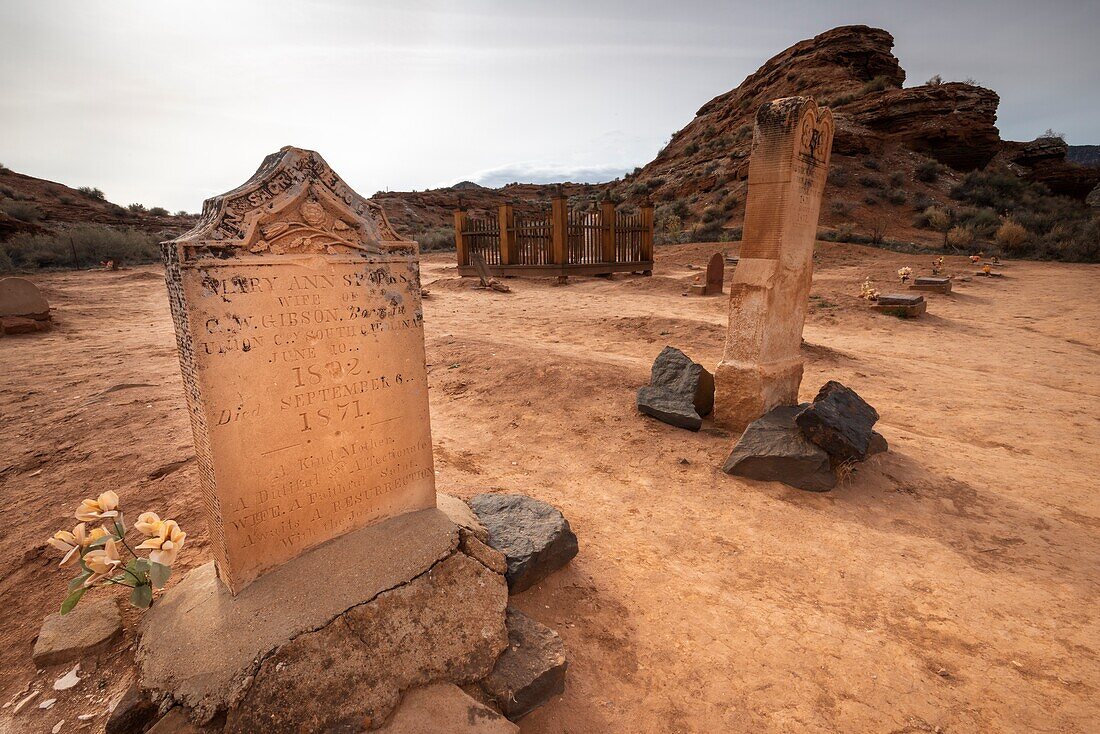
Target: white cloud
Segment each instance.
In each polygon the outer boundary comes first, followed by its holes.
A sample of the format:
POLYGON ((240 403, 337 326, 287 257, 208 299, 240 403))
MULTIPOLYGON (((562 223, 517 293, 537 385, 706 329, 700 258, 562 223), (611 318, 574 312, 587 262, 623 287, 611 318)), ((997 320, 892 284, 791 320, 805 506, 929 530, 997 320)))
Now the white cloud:
POLYGON ((498 187, 512 182, 527 183, 555 183, 562 182, 585 183, 603 183, 623 175, 629 170, 621 166, 574 166, 535 162, 517 162, 477 172, 467 179, 486 187, 498 187))

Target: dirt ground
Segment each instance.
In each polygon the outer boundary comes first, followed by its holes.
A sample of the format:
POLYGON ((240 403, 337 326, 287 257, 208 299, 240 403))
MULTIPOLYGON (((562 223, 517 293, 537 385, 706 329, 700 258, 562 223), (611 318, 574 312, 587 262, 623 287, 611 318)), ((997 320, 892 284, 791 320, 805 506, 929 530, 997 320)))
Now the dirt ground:
MULTIPOLYGON (((520 722, 523 732, 1095 732, 1100 724, 1100 502, 1094 474, 1100 465, 1100 311, 1095 295, 1098 266, 1011 262, 1003 279, 959 282, 953 295, 928 294, 929 314, 911 321, 873 313, 856 296, 866 275, 888 293, 902 264, 926 274, 929 258, 821 242, 805 339, 804 400, 829 378, 850 385, 878 409, 890 451, 867 462, 843 485, 825 495, 728 477, 718 469, 737 437, 709 427, 693 434, 639 415, 633 399, 658 351, 670 343, 712 368, 720 357, 727 299, 682 296, 716 245, 659 247, 656 275, 574 280, 562 288, 546 280, 510 280, 512 294, 478 291, 456 276, 446 253, 424 258, 425 316, 438 487, 463 498, 485 491, 522 491, 561 507, 580 539, 581 554, 568 566, 513 602, 562 634, 570 660, 566 692, 520 722)), ((105 656, 78 686, 60 694, 48 689, 65 667, 36 672, 29 656, 41 617, 59 605, 68 576, 44 541, 55 528, 67 527, 80 498, 115 488, 133 513, 149 508, 177 519, 190 532, 181 571, 210 559, 167 299, 158 266, 119 271, 36 275, 54 307, 59 328, 50 333, 0 339, 0 490, 5 514, 0 540, 0 588, 5 610, 0 636, 0 701, 10 703, 33 689, 43 691, 16 719, 0 709, 0 731, 45 732, 65 718, 61 731, 102 731, 108 705, 132 677, 131 651, 105 656), (38 700, 59 698, 50 710, 37 709, 38 700)), ((948 258, 956 275, 974 271, 962 258, 948 258)), ((138 618, 126 611, 126 645, 138 618)))

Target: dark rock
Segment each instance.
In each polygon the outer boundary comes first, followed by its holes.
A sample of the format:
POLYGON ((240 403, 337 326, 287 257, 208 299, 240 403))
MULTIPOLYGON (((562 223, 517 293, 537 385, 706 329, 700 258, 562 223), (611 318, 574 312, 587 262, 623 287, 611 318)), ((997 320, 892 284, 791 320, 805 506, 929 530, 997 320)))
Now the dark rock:
POLYGON ((714 392, 714 377, 701 365, 694 362, 678 349, 666 345, 652 365, 650 385, 639 389, 637 403, 639 410, 671 425, 696 430, 701 426, 701 419, 713 410, 714 392))
POLYGON ((512 607, 507 610, 508 646, 498 659, 492 672, 482 681, 482 685, 508 718, 515 721, 555 696, 564 692, 567 663, 563 642, 556 632, 512 607))
POLYGON ((812 404, 799 412, 795 421, 806 437, 826 451, 834 461, 863 460, 867 457, 874 424, 879 418, 878 412, 852 390, 835 381, 829 381, 823 386, 812 404))
POLYGON ((142 734, 154 721, 158 712, 158 708, 135 682, 129 687, 108 718, 105 727, 105 734, 142 734))
POLYGON ((868 447, 867 456, 869 457, 880 453, 884 453, 888 451, 888 442, 879 432, 872 432, 868 447))
POLYGON ((826 491, 835 486, 836 480, 827 453, 805 437, 795 422, 795 417, 805 406, 778 406, 747 427, 723 466, 723 471, 730 474, 763 481, 778 481, 794 487, 810 491, 826 491))
POLYGON ((504 554, 507 562, 507 581, 511 593, 521 592, 570 561, 578 552, 578 540, 561 512, 549 504, 524 495, 512 494, 482 494, 474 497, 469 504, 489 533, 489 546, 504 554))

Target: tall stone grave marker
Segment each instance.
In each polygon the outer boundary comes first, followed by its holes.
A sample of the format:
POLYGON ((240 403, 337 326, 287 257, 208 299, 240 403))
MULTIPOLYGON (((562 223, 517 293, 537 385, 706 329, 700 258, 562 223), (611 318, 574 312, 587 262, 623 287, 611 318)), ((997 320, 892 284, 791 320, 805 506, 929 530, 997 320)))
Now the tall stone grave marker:
POLYGON ((800 347, 811 283, 813 250, 822 194, 825 187, 834 129, 831 111, 804 97, 790 97, 766 103, 758 110, 749 169, 748 196, 740 257, 731 286, 728 327, 723 358, 717 367, 714 419, 718 424, 731 428, 742 428, 775 406, 796 404, 803 369, 800 347))
POLYGON ((434 476, 428 406, 417 245, 396 235, 379 206, 360 197, 314 152, 288 147, 266 158, 253 177, 236 189, 205 202, 200 223, 185 235, 163 244, 167 282, 213 551, 219 576, 234 595, 261 574, 327 540, 386 518, 435 505, 434 476))

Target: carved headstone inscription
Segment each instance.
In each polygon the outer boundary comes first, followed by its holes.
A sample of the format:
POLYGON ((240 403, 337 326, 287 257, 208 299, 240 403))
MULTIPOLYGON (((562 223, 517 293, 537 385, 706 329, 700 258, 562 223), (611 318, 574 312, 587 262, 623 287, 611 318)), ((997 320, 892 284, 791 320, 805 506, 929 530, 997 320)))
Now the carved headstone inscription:
POLYGON ((800 347, 812 275, 812 255, 822 195, 825 186, 834 130, 831 110, 818 107, 811 98, 793 97, 768 102, 758 110, 749 167, 748 196, 740 257, 730 289, 729 321, 723 357, 716 371, 715 422, 730 428, 741 428, 776 406, 796 404, 803 369, 800 347))
POLYGON ((235 595, 260 574, 333 537, 394 515, 435 506, 434 475, 428 407, 417 245, 396 235, 379 207, 353 192, 317 153, 289 147, 267 157, 255 175, 239 188, 205 202, 201 222, 184 236, 163 244, 167 281, 213 550, 219 576, 235 595))

